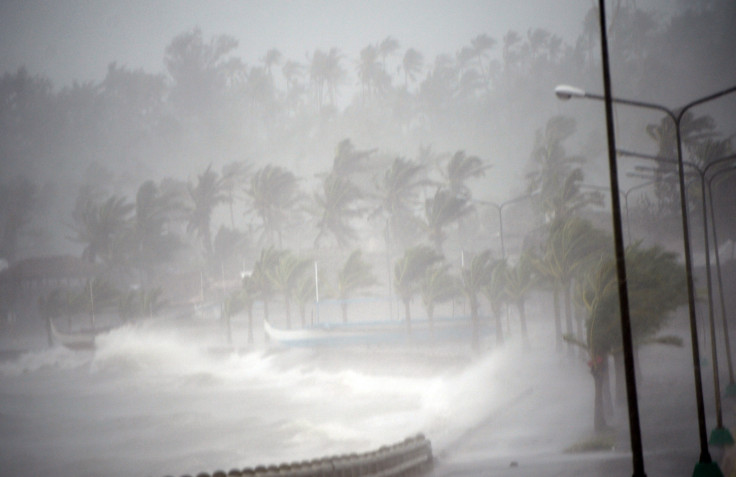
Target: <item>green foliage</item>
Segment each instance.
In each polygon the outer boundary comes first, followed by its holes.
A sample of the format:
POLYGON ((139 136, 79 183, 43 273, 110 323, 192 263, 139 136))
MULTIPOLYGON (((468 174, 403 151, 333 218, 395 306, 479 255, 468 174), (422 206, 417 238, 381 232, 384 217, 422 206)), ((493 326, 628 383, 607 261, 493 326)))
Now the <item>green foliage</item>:
POLYGON ((249 187, 245 190, 251 202, 251 208, 261 220, 262 226, 262 241, 270 245, 281 245, 283 228, 286 224, 289 212, 293 209, 299 198, 298 180, 293 173, 281 167, 269 164, 255 172, 251 178, 249 187))
POLYGON ((446 238, 444 229, 451 224, 455 223, 475 209, 466 198, 455 196, 451 191, 444 189, 437 189, 434 196, 425 200, 425 228, 430 241, 434 244, 436 250, 441 253, 442 249, 442 244, 446 238))
MULTIPOLYGON (((637 243, 626 249, 627 287, 628 291, 632 334, 635 344, 657 342, 656 335, 666 324, 672 311, 686 303, 686 285, 684 269, 676 260, 676 255, 657 246, 644 249, 637 243)), ((618 287, 615 261, 609 258, 600 262, 587 277, 583 299, 589 314, 587 325, 587 348, 590 356, 604 356, 621 348, 618 287)), ((660 343, 677 344, 677 340, 668 337, 659 340, 660 343)))

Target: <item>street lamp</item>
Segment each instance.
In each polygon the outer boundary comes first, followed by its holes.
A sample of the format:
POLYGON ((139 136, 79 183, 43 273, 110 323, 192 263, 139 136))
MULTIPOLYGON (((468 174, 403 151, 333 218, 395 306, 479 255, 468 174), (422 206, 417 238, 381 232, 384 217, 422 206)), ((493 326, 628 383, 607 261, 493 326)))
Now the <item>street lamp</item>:
POLYGON ((719 292, 721 312, 725 335, 726 345, 729 350, 727 355, 729 366, 729 384, 726 389, 726 396, 732 396, 736 395, 736 384, 734 381, 733 368, 731 364, 730 345, 727 323, 727 317, 725 303, 725 298, 723 288, 723 282, 721 273, 720 256, 718 245, 718 239, 713 200, 713 181, 723 173, 728 173, 736 171, 736 166, 728 169, 720 170, 713 174, 708 181, 708 198, 711 216, 711 223, 715 253, 717 274, 719 287, 719 292))
POLYGON ((499 223, 499 232, 502 258, 505 259, 506 258, 505 247, 504 235, 503 220, 503 209, 508 205, 519 202, 525 199, 531 198, 531 195, 527 194, 527 195, 520 196, 506 201, 501 203, 497 203, 490 201, 475 200, 474 202, 492 206, 496 209, 498 213, 499 223))
MULTIPOLYGON (((715 395, 715 402, 717 422, 716 428, 711 432, 710 443, 716 445, 734 444, 734 440, 729 430, 723 426, 722 411, 720 392, 720 382, 718 368, 717 346, 716 342, 713 297, 710 262, 710 252, 709 248, 706 191, 706 176, 710 169, 723 163, 735 159, 736 155, 732 155, 710 161, 703 169, 691 161, 680 161, 683 165, 687 165, 697 172, 700 179, 702 198, 701 203, 703 220, 704 246, 706 274, 706 288, 708 303, 708 316, 710 333, 715 395)), ((619 154, 651 160, 662 163, 676 164, 679 162, 670 159, 627 151, 619 151, 619 154)), ((728 335, 728 329, 724 318, 724 330, 731 383, 733 385, 733 375, 730 357, 730 341, 728 335)), ((686 195, 685 191, 681 192, 686 195)))
POLYGON ((605 12, 605 0, 599 0, 598 4, 599 16, 599 29, 601 41, 602 76, 603 82, 606 126, 608 153, 609 177, 611 192, 611 203, 614 240, 615 257, 620 313, 620 317, 627 397, 630 439, 632 453, 633 477, 645 477, 643 453, 638 406, 634 365, 633 348, 625 259, 625 251, 623 237, 620 204, 616 155, 615 136, 609 63, 607 31, 605 12))
POLYGON ((731 87, 691 102, 680 108, 673 110, 659 104, 623 99, 611 98, 608 91, 604 96, 588 93, 581 89, 567 85, 561 85, 555 88, 555 92, 558 98, 565 100, 573 98, 586 98, 606 101, 606 110, 610 107, 609 102, 656 110, 664 113, 672 119, 675 125, 677 149, 678 173, 683 232, 686 275, 693 360, 699 428, 700 446, 701 453, 699 461, 694 470, 694 475, 722 475, 719 466, 712 461, 708 448, 708 440, 706 428, 701 375, 699 359, 699 347, 697 335, 697 326, 695 314, 695 304, 690 247, 687 219, 687 206, 685 196, 684 168, 682 162, 681 120, 686 112, 693 107, 736 91, 736 86, 731 87))

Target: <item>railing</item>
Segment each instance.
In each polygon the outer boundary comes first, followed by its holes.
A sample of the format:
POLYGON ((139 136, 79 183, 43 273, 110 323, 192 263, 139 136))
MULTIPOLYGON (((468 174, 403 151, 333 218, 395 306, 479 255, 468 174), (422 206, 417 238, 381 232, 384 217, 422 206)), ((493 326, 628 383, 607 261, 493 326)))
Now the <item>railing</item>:
MULTIPOLYGON (((320 477, 395 477, 418 476, 422 475, 432 468, 433 459, 430 441, 420 434, 412 438, 408 438, 401 442, 390 446, 384 446, 375 451, 361 454, 353 454, 328 457, 306 461, 267 466, 258 466, 254 468, 234 469, 227 472, 219 470, 211 474, 204 472, 197 473, 196 477, 320 477)), ((193 477, 190 475, 185 475, 181 477, 193 477)))

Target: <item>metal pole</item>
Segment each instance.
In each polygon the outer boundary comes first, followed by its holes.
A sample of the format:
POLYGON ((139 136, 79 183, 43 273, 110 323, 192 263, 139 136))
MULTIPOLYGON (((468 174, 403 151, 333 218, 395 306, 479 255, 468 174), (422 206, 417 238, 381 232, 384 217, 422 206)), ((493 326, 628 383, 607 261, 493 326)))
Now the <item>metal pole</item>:
POLYGON ((616 259, 620 312, 629 420, 629 425, 634 477, 645 477, 643 451, 640 427, 633 353, 633 343, 631 330, 630 315, 625 262, 625 253, 622 228, 616 156, 615 137, 607 40, 605 14, 605 0, 599 0, 599 8, 601 43, 608 151, 615 252, 616 259))

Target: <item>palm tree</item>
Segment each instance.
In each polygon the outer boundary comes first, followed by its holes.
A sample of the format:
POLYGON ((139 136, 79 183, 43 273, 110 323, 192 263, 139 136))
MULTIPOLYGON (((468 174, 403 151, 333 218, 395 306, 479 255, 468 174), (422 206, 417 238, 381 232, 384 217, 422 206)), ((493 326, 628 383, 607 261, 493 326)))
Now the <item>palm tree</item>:
POLYGON ((189 221, 187 227, 187 231, 196 233, 201 240, 206 254, 209 255, 212 250, 211 225, 211 219, 214 208, 220 203, 226 201, 227 197, 223 191, 222 187, 222 183, 217 173, 212 170, 211 163, 202 174, 198 175, 196 185, 189 183, 187 187, 192 204, 192 208, 189 215, 189 221))
POLYGON ((600 230, 594 228, 590 221, 575 217, 571 217, 564 221, 555 221, 543 250, 543 256, 533 258, 534 267, 541 277, 547 280, 552 288, 554 303, 556 345, 558 352, 561 348, 563 335, 560 307, 560 293, 563 299, 567 334, 572 334, 573 330, 572 307, 572 287, 573 279, 582 275, 589 266, 601 257, 610 245, 610 239, 600 230))
POLYGON ((282 229, 286 221, 289 212, 299 199, 298 180, 294 174, 278 166, 273 166, 269 164, 255 172, 251 177, 250 186, 246 191, 251 200, 251 208, 261 219, 263 230, 262 239, 272 246, 276 240, 281 247, 282 243, 282 229))
POLYGON ((421 281, 429 267, 442 260, 442 256, 430 247, 423 245, 419 245, 407 249, 402 257, 395 262, 394 269, 394 288, 404 303, 407 328, 408 333, 411 333, 411 320, 410 303, 413 296, 420 289, 421 281))
POLYGON ((420 284, 420 291, 423 302, 431 328, 434 329, 434 313, 435 305, 454 299, 458 294, 460 290, 458 279, 451 274, 449 265, 444 263, 437 263, 427 268, 420 284))
MULTIPOLYGON (((680 337, 658 336, 673 311, 686 302, 684 269, 677 261, 675 254, 668 252, 657 246, 647 249, 642 249, 638 243, 626 249, 627 282, 630 293, 630 309, 632 338, 636 344, 655 343, 681 345, 680 337)), ((588 273, 583 299, 589 314, 586 324, 587 331, 585 340, 578 340, 569 335, 565 338, 587 350, 595 386, 594 405, 594 425, 596 432, 605 429, 606 423, 603 409, 604 395, 604 383, 608 376, 607 362, 610 354, 618 355, 622 349, 618 301, 618 283, 615 262, 611 257, 602 261, 588 273)))
POLYGON ((506 293, 507 264, 504 259, 496 260, 490 262, 489 267, 490 278, 486 284, 481 288, 481 292, 486 298, 490 305, 496 321, 496 340, 498 345, 502 345, 504 341, 502 317, 502 309, 508 297, 506 293))
POLYGON ((526 318, 525 303, 528 295, 536 283, 535 269, 532 261, 532 257, 528 251, 523 251, 516 264, 512 266, 506 267, 506 277, 505 282, 506 288, 506 292, 509 302, 515 305, 518 311, 521 329, 522 340, 525 348, 529 348, 529 339, 526 318))
POLYGON ((528 192, 537 208, 547 221, 558 219, 563 220, 588 204, 602 204, 602 196, 599 191, 583 192, 580 187, 583 179, 583 173, 580 167, 586 161, 580 156, 568 156, 562 143, 574 133, 576 129, 575 120, 562 116, 555 116, 548 121, 544 130, 537 133, 531 159, 535 169, 527 175, 528 187, 528 192))
POLYGON ((373 286, 377 281, 372 272, 371 266, 362 257, 362 253, 360 249, 356 249, 350 255, 342 267, 337 274, 336 289, 336 294, 341 303, 342 314, 343 322, 347 322, 347 313, 348 301, 357 291, 373 286))
POLYGON ((418 188, 430 183, 425 177, 426 167, 413 161, 398 157, 393 162, 391 166, 384 174, 381 181, 376 184, 378 205, 372 215, 383 214, 386 218, 385 236, 387 241, 392 237, 399 237, 402 230, 411 231, 411 225, 417 222, 413 214, 416 204, 418 188))
POLYGON ((461 269, 460 280, 461 291, 469 303, 471 311, 472 337, 472 347, 475 352, 479 351, 480 347, 479 332, 480 334, 479 307, 478 294, 482 292, 490 283, 493 269, 492 252, 489 250, 485 250, 472 257, 468 266, 461 269))
POLYGON ((134 232, 136 243, 133 259, 144 272, 149 282, 155 266, 172 260, 174 255, 180 244, 179 238, 173 233, 169 231, 168 225, 174 221, 177 213, 183 213, 185 207, 180 198, 173 190, 165 191, 160 188, 152 181, 146 181, 140 186, 136 195, 134 223, 134 232))
POLYGON ((309 69, 310 79, 317 103, 318 110, 321 110, 324 103, 325 90, 330 103, 334 105, 338 85, 344 78, 345 72, 340 63, 343 56, 338 49, 332 48, 326 53, 318 49, 313 53, 310 63, 309 69))
POLYGON ((307 324, 306 319, 306 307, 308 303, 315 301, 316 293, 316 283, 314 274, 308 273, 301 276, 301 277, 297 282, 294 289, 294 299, 296 300, 300 315, 302 328, 306 327, 307 324))
POLYGON ((392 37, 388 36, 379 44, 377 49, 378 55, 382 57, 383 70, 386 71, 386 58, 392 55, 399 49, 400 45, 398 41, 392 37))
POLYGON ((226 198, 229 209, 231 228, 235 230, 234 215, 235 190, 240 189, 241 185, 245 182, 248 176, 251 165, 244 161, 234 161, 223 166, 221 176, 221 186, 226 198))
POLYGON ((246 310, 248 317, 248 343, 252 344, 254 340, 253 335, 253 306, 259 295, 260 286, 258 282, 258 277, 254 277, 253 275, 245 275, 242 279, 242 286, 237 292, 237 305, 242 309, 246 310))
POLYGON ((403 56, 402 67, 404 72, 405 86, 408 90, 408 84, 409 80, 414 81, 423 68, 424 60, 423 56, 420 52, 413 48, 408 48, 403 56))
POLYGON ((347 138, 342 140, 338 143, 332 167, 331 174, 343 178, 348 178, 354 174, 366 169, 366 161, 377 149, 375 148, 367 150, 357 150, 350 139, 347 138))
POLYGON ((87 280, 83 289, 74 294, 72 301, 78 309, 89 314, 92 330, 96 325, 96 316, 101 312, 113 306, 118 300, 120 294, 118 290, 107 280, 99 278, 95 278, 87 280))
POLYGON ((336 240, 338 246, 343 247, 356 238, 356 232, 350 223, 351 219, 362 216, 365 211, 359 204, 364 197, 363 193, 350 179, 330 174, 323 179, 322 194, 314 193, 314 199, 318 209, 317 213, 319 217, 317 225, 318 233, 314 241, 314 245, 317 249, 320 241, 329 234, 336 240))
POLYGON ((272 278, 273 272, 278 266, 284 252, 277 250, 272 247, 261 250, 260 256, 254 265, 253 270, 247 282, 251 288, 263 302, 264 310, 264 321, 269 321, 269 303, 272 298, 275 291, 275 287, 272 278))
POLYGON ((112 196, 100 204, 91 189, 82 188, 72 215, 74 222, 72 227, 76 234, 72 239, 85 245, 82 256, 91 263, 95 263, 98 256, 108 263, 113 262, 117 252, 114 247, 120 243, 120 238, 128 229, 134 205, 128 202, 124 197, 112 196))
POLYGON ((470 198, 471 195, 470 190, 465 183, 468 179, 482 177, 491 166, 486 164, 477 156, 466 156, 465 152, 461 150, 456 152, 450 160, 444 173, 450 191, 457 196, 461 197, 470 198))
POLYGON ((438 188, 434 196, 425 200, 425 221, 424 225, 430 240, 434 245, 438 253, 442 253, 442 245, 446 237, 444 231, 445 228, 451 224, 458 221, 473 210, 473 206, 469 204, 466 198, 456 196, 449 190, 438 188))
POLYGON ((277 251, 279 256, 275 266, 266 269, 270 281, 274 289, 282 294, 286 310, 287 328, 291 329, 291 301, 295 293, 296 287, 299 281, 311 267, 312 261, 310 260, 299 258, 288 251, 277 251))
POLYGON ((361 83, 363 104, 366 104, 373 100, 376 96, 384 94, 390 85, 390 78, 378 62, 379 52, 378 48, 373 45, 368 45, 360 51, 360 61, 358 64, 357 72, 361 83))

